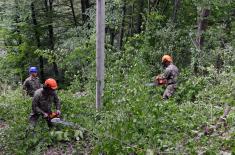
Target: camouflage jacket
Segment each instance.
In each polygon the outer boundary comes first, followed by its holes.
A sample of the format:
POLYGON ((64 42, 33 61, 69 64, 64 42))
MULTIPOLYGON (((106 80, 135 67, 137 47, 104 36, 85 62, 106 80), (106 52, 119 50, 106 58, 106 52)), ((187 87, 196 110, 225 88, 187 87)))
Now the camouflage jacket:
POLYGON ((177 78, 179 74, 179 70, 178 69, 175 65, 171 64, 167 66, 164 72, 163 77, 164 78, 168 81, 167 82, 168 86, 170 84, 176 84, 177 82, 177 78))
POLYGON ((38 77, 34 78, 31 76, 29 77, 24 81, 23 85, 23 89, 26 90, 27 95, 31 96, 32 98, 34 94, 34 93, 37 89, 41 88, 41 85, 38 77))
POLYGON ((54 103, 56 110, 60 110, 61 108, 60 100, 59 99, 56 93, 56 92, 51 93, 53 94, 46 94, 43 89, 44 88, 41 88, 37 90, 34 95, 32 103, 32 109, 33 113, 49 113, 51 112, 52 104, 54 103))

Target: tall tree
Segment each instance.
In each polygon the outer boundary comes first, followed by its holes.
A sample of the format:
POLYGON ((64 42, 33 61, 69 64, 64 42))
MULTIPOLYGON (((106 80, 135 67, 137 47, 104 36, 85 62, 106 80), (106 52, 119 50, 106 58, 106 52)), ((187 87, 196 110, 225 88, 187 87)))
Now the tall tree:
POLYGON ((129 21, 130 25, 129 33, 132 37, 133 34, 134 24, 134 16, 133 18, 134 10, 134 3, 131 3, 131 12, 130 23, 129 21))
POLYGON ((16 13, 19 12, 19 4, 18 0, 13 1, 16 3, 14 3, 15 5, 15 12, 14 21, 16 26, 15 29, 16 33, 18 37, 17 37, 18 39, 17 42, 19 46, 22 42, 21 33, 20 28, 19 24, 20 26, 20 14, 16 13))
MULTIPOLYGON (((32 2, 31 5, 31 12, 33 27, 35 35, 35 37, 38 49, 39 48, 41 48, 41 44, 40 37, 38 29, 38 23, 37 21, 35 7, 34 2, 32 2)), ((41 79, 43 82, 45 78, 44 77, 44 65, 43 58, 41 55, 39 58, 40 69, 40 73, 41 79)))
POLYGON ((196 41, 197 45, 198 48, 201 49, 204 43, 204 38, 203 34, 206 30, 208 26, 208 20, 207 16, 208 17, 210 13, 210 11, 208 7, 203 7, 200 13, 200 15, 198 21, 197 37, 196 41))
POLYGON ((144 1, 142 0, 140 0, 138 4, 139 10, 138 11, 137 24, 136 22, 137 26, 136 24, 137 28, 137 33, 140 33, 141 32, 142 20, 142 15, 144 11, 144 1))
POLYGON ((119 49, 121 49, 123 45, 123 41, 124 33, 125 24, 126 10, 126 0, 124 0, 122 10, 122 20, 120 29, 119 38, 119 49))
POLYGON ((160 0, 151 0, 152 4, 151 11, 153 7, 154 11, 155 9, 159 4, 160 2, 160 0))
POLYGON ((177 15, 178 9, 179 11, 180 0, 174 0, 174 6, 173 17, 172 18, 173 22, 176 22, 177 15))
POLYGON ((74 7, 74 1, 73 0, 69 0, 70 4, 70 6, 73 18, 74 21, 74 25, 77 27, 78 26, 78 22, 77 21, 75 12, 74 7))
POLYGON ((88 0, 81 0, 82 14, 83 23, 84 21, 85 23, 88 17, 86 14, 86 10, 90 7, 90 1, 88 0))
MULTIPOLYGON (((53 22, 53 0, 45 0, 44 2, 46 11, 46 15, 48 24, 48 31, 49 43, 48 47, 49 45, 49 49, 53 51, 54 49, 54 37, 53 24, 52 26, 53 22)), ((55 75, 58 81, 58 79, 59 73, 57 64, 54 60, 53 65, 53 67, 55 75)))
MULTIPOLYGON (((208 21, 207 17, 209 16, 210 10, 209 11, 208 7, 203 7, 199 13, 198 25, 197 32, 196 45, 199 53, 200 51, 201 53, 201 50, 204 44, 204 36, 203 34, 206 30, 208 25, 208 21)), ((199 66, 198 62, 195 62, 193 67, 194 71, 194 73, 198 73, 198 64, 199 66)))

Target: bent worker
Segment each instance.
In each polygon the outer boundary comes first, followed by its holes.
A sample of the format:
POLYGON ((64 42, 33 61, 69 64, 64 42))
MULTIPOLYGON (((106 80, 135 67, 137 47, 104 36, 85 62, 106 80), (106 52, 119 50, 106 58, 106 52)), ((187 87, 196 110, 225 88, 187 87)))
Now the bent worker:
POLYGON ((37 72, 38 74, 38 72, 36 67, 30 67, 29 72, 30 76, 24 81, 23 86, 23 90, 25 90, 27 95, 30 95, 28 96, 33 97, 34 93, 37 89, 41 88, 41 86, 38 76, 37 72))
POLYGON ((166 100, 173 95, 176 89, 177 83, 177 78, 179 74, 179 70, 178 69, 173 63, 173 61, 172 57, 168 55, 164 55, 162 58, 162 64, 165 70, 163 74, 156 77, 156 79, 157 81, 162 80, 160 81, 165 81, 164 83, 166 86, 166 88, 163 95, 163 99, 166 100))
POLYGON ((54 103, 56 110, 56 112, 58 116, 61 115, 61 104, 59 99, 57 95, 55 90, 58 88, 57 83, 54 79, 50 78, 46 80, 43 86, 43 88, 37 89, 35 93, 32 102, 32 112, 29 119, 30 123, 33 127, 35 126, 37 121, 40 116, 44 117, 47 121, 48 126, 51 127, 52 125, 48 117, 52 112, 52 104, 54 103))

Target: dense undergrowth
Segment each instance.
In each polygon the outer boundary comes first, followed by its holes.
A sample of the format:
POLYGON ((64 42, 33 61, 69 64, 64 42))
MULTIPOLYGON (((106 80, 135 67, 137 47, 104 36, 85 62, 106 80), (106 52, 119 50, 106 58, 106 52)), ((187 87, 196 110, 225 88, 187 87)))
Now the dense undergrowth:
MULTIPOLYGON (((30 129, 28 125, 28 116, 31 110, 31 103, 30 99, 21 95, 21 88, 14 90, 9 90, 1 94, 0 99, 0 119, 9 126, 0 130, 0 147, 2 154, 41 154, 50 148, 57 147, 60 151, 65 153, 70 143, 73 146, 72 153, 91 153, 96 154, 101 151, 110 154, 124 154, 134 152, 138 154, 144 154, 147 152, 169 153, 173 152, 179 154, 193 154, 201 152, 216 153, 223 151, 235 152, 234 134, 235 126, 234 121, 235 117, 233 108, 227 118, 227 126, 217 130, 223 134, 204 135, 196 140, 196 133, 203 132, 203 126, 209 126, 213 124, 215 120, 223 114, 223 110, 226 103, 234 108, 234 76, 233 71, 229 71, 218 74, 211 68, 207 76, 194 76, 186 71, 182 71, 180 78, 180 82, 177 92, 173 98, 167 101, 162 101, 161 96, 164 89, 160 87, 146 87, 143 82, 149 79, 144 75, 137 76, 134 72, 141 71, 135 66, 131 71, 119 81, 107 80, 106 87, 103 110, 99 112, 95 112, 95 105, 94 101, 95 95, 92 91, 87 90, 86 95, 79 97, 75 95, 70 91, 59 90, 58 92, 62 102, 62 111, 64 120, 73 122, 79 124, 80 127, 66 127, 59 125, 50 130, 42 119, 34 130, 30 129)), ((115 75, 111 77, 115 80, 115 75)))
MULTIPOLYGON (((222 151, 227 152, 235 152, 234 129, 235 131, 234 95, 235 81, 233 64, 234 58, 233 49, 229 50, 223 55, 225 60, 232 60, 230 61, 225 61, 223 68, 219 70, 212 65, 200 68, 201 72, 194 76, 191 67, 180 67, 180 72, 178 88, 173 98, 167 101, 163 101, 161 96, 164 90, 162 87, 146 87, 145 83, 153 81, 153 76, 162 71, 160 65, 152 64, 153 60, 157 60, 163 53, 155 53, 153 49, 144 44, 146 38, 140 35, 132 38, 125 47, 124 51, 120 52, 107 48, 106 68, 104 96, 103 101, 104 105, 100 112, 96 112, 95 107, 95 65, 94 61, 84 65, 85 74, 82 82, 78 74, 66 89, 59 89, 58 93, 62 103, 62 109, 63 119, 77 124, 79 126, 71 127, 66 127, 62 125, 57 125, 50 130, 42 119, 34 130, 30 129, 28 123, 28 117, 31 111, 31 99, 27 97, 22 96, 22 90, 21 86, 16 86, 11 88, 2 80, 2 89, 0 99, 0 120, 8 126, 0 129, 0 149, 3 154, 48 154, 52 150, 66 154, 75 154, 80 153, 97 154, 101 152, 108 154, 121 154, 134 153, 141 154, 152 153, 167 154, 171 153, 180 154, 195 154, 206 153, 217 154, 222 151), (232 109, 227 117, 226 124, 219 128, 214 132, 210 134, 204 134, 205 127, 209 127, 214 125, 219 117, 223 115, 224 108, 231 105, 232 109), (152 57, 146 56, 146 54, 152 55, 152 57)), ((88 55, 89 60, 94 60, 94 55, 88 55)))
POLYGON ((235 1, 222 2, 218 0, 212 1, 208 0, 198 1, 193 0, 185 1, 136 1, 107 0, 106 4, 105 43, 105 85, 102 110, 98 112, 95 109, 96 66, 95 62, 96 26, 95 21, 96 10, 95 0, 90 0, 91 4, 84 13, 82 1, 55 1, 51 8, 53 12, 44 9, 45 1, 25 1, 10 0, 1 2, 0 55, 0 155, 37 154, 53 154, 53 151, 62 154, 95 154, 102 153, 111 155, 116 154, 212 154, 235 153, 235 65, 235 28, 234 11, 235 1), (38 66, 42 82, 49 77, 53 77, 60 82, 58 93, 62 103, 62 116, 64 120, 78 124, 74 127, 68 127, 59 124, 50 130, 45 123, 42 118, 34 130, 29 127, 28 118, 31 111, 31 99, 22 95, 22 86, 20 85, 28 75, 28 66, 38 66), (180 70, 180 76, 178 80, 178 87, 174 97, 167 101, 163 101, 161 96, 164 91, 163 87, 146 87, 145 83, 153 81, 153 77, 162 72, 161 57, 165 54, 171 55, 175 64, 180 70), (226 107, 232 107, 224 122, 214 132, 208 130, 216 126, 226 107), (77 21, 68 14, 68 10, 73 8, 69 3, 74 3, 77 21), (208 10, 208 15, 204 16, 208 10))

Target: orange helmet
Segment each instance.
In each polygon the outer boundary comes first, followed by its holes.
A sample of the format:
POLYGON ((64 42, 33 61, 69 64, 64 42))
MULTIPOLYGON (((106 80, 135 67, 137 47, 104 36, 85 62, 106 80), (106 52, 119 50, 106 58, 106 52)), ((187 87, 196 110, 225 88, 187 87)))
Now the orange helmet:
POLYGON ((48 87, 55 90, 56 88, 57 90, 58 85, 57 87, 57 83, 54 79, 50 78, 46 80, 44 84, 48 87))
POLYGON ((168 61, 169 62, 173 62, 172 57, 168 55, 164 55, 162 58, 162 62, 168 61))

